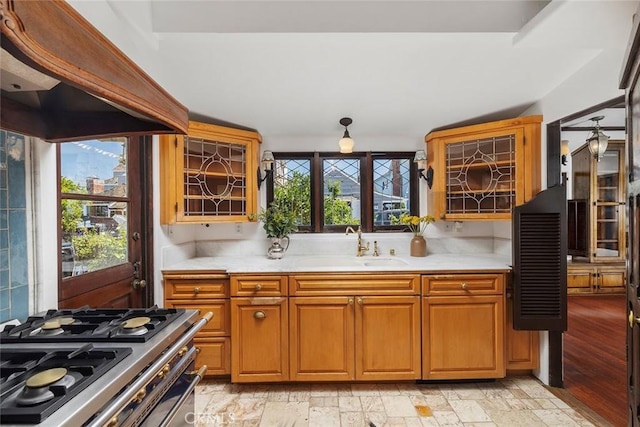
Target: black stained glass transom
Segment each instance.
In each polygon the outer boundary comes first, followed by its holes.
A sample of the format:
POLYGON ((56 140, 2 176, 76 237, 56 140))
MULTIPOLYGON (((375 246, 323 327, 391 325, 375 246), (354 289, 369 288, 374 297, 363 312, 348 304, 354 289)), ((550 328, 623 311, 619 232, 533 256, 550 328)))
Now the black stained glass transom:
POLYGON ((360 158, 325 158, 323 161, 323 168, 324 196, 323 200, 324 220, 324 225, 339 225, 360 224, 361 200, 360 165, 360 158))
POLYGON ((277 159, 274 164, 273 184, 274 190, 274 201, 280 205, 289 207, 295 214, 297 226, 307 226, 311 225, 311 193, 310 170, 311 163, 309 159, 277 159))
POLYGON ((409 214, 410 210, 410 173, 411 159, 403 158, 405 159, 373 159, 373 214, 374 226, 378 226, 397 225, 399 219, 402 214, 409 214))
POLYGON ((503 135, 493 137, 447 144, 446 183, 447 189, 446 194, 447 212, 452 213, 509 213, 516 202, 515 193, 515 135, 503 135))

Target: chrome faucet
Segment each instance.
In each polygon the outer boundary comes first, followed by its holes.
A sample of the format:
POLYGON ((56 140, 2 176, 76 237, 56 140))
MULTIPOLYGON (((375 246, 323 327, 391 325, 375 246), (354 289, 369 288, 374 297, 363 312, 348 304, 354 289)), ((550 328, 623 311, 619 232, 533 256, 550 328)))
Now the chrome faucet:
POLYGON ((345 231, 345 235, 346 235, 350 234, 348 233, 357 234, 357 249, 356 256, 360 257, 364 255, 369 249, 369 242, 367 242, 366 246, 362 246, 362 231, 360 226, 359 225, 357 231, 356 231, 350 226, 348 226, 345 231))

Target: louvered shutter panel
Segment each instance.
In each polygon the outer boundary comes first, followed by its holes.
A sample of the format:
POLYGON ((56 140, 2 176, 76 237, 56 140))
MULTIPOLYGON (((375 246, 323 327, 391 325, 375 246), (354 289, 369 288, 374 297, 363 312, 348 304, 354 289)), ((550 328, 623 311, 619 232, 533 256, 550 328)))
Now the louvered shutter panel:
POLYGON ((514 329, 533 330, 567 331, 567 292, 566 288, 567 266, 566 187, 559 185, 543 191, 526 204, 513 208, 513 288, 514 308, 513 319, 514 329))

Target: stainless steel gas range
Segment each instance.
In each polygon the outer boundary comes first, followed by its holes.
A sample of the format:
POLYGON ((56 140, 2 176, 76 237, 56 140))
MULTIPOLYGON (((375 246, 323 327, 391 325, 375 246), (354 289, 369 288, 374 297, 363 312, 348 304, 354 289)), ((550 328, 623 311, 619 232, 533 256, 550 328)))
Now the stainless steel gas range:
POLYGON ((28 318, 18 326, 7 326, 0 334, 0 425, 74 426, 170 426, 188 425, 194 418, 194 387, 204 374, 206 367, 194 371, 196 350, 193 344, 193 336, 213 317, 209 312, 199 319, 197 310, 152 308, 146 309, 95 309, 84 307, 76 310, 51 310, 28 318))

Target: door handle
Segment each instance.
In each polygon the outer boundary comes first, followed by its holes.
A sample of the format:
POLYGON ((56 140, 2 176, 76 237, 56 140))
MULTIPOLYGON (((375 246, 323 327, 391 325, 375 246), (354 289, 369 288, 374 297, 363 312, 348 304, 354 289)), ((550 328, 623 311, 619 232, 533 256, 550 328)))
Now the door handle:
POLYGON ((635 317, 635 316, 632 310, 631 312, 630 310, 628 318, 629 326, 631 328, 633 328, 635 324, 640 324, 640 317, 635 317))
POLYGON ((131 284, 134 289, 140 289, 145 288, 147 284, 146 280, 142 279, 134 279, 131 284))

